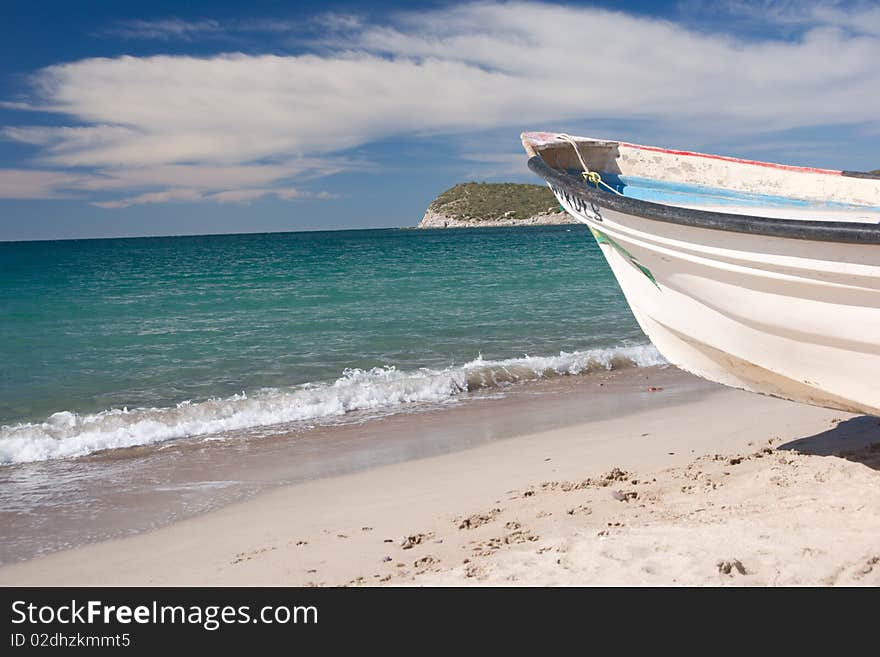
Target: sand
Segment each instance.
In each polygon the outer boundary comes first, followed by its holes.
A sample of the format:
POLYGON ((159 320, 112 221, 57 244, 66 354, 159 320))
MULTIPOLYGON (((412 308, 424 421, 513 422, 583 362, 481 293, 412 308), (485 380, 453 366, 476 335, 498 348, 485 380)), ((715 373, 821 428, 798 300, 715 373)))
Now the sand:
MULTIPOLYGON (((828 585, 880 585, 880 421, 715 387, 710 392, 676 404, 664 404, 662 389, 652 392, 653 404, 643 410, 523 434, 456 451, 279 488, 243 502, 140 535, 93 544, 0 568, 0 585, 828 585)), ((497 407, 486 403, 484 413, 497 412, 497 407)))

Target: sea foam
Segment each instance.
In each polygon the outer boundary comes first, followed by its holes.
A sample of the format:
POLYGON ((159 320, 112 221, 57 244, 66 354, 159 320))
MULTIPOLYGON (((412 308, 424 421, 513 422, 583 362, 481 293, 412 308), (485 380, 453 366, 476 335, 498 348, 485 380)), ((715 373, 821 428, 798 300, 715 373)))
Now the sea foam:
POLYGON ((392 367, 346 370, 335 382, 309 384, 283 389, 265 389, 253 393, 196 402, 184 401, 173 407, 106 410, 91 414, 79 414, 67 411, 57 412, 42 422, 0 426, 0 465, 82 456, 102 450, 154 444, 172 439, 198 436, 213 437, 233 431, 287 423, 328 421, 354 411, 379 411, 391 413, 413 404, 450 401, 466 392, 489 388, 502 388, 514 383, 559 376, 587 374, 594 371, 660 365, 666 362, 652 345, 637 345, 624 347, 567 352, 554 356, 525 357, 503 360, 486 360, 480 357, 461 366, 435 370, 400 371, 392 367))

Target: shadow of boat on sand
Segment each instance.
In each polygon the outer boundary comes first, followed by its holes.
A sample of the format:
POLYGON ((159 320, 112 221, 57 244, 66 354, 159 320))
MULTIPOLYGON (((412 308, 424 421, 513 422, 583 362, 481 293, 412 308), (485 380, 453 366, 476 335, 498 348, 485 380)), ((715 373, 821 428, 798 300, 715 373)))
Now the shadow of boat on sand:
POLYGON ((776 449, 797 451, 802 454, 821 456, 834 456, 863 464, 875 470, 880 470, 880 418, 871 416, 860 416, 841 421, 833 428, 823 432, 786 443, 776 449))

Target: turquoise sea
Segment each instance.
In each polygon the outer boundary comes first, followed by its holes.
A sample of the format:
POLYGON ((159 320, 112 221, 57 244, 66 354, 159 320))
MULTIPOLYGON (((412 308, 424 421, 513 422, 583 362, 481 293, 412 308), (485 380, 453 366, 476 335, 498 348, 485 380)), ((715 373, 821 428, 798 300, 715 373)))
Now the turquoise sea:
POLYGON ((369 418, 457 400, 478 388, 498 388, 533 379, 663 362, 638 328, 597 246, 584 226, 436 230, 378 230, 0 243, 0 463, 7 464, 72 457, 107 449, 193 438, 221 438, 229 433, 338 422, 357 414, 369 418))

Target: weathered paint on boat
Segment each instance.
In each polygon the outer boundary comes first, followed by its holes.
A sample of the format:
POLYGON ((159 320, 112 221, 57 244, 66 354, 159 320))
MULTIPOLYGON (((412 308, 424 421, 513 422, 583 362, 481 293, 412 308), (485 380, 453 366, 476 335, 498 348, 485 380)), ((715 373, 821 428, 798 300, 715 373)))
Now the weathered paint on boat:
POLYGON ((599 140, 578 138, 578 147, 589 168, 611 181, 622 194, 599 190, 576 174, 581 167, 572 145, 547 132, 522 135, 531 168, 545 179, 567 212, 591 228, 642 329, 671 363, 705 378, 735 387, 823 407, 880 415, 880 252, 880 177, 823 169, 805 168, 599 140), (663 203, 627 196, 626 184, 616 182, 637 179, 676 185, 687 192, 663 203))

